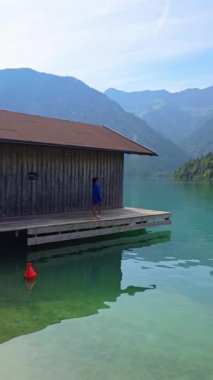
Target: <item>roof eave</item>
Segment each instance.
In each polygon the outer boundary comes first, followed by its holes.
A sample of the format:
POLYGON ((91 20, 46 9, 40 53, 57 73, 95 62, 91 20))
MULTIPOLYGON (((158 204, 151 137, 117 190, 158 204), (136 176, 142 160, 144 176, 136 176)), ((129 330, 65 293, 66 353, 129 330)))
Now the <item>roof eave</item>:
POLYGON ((89 147, 73 145, 60 144, 52 143, 40 142, 21 140, 4 139, 0 138, 0 142, 3 143, 9 143, 16 144, 29 145, 53 147, 59 147, 69 149, 73 149, 92 150, 103 151, 118 152, 126 154, 149 155, 147 156, 158 156, 156 153, 151 151, 150 153, 148 152, 128 151, 121 150, 117 149, 109 149, 103 148, 89 147))

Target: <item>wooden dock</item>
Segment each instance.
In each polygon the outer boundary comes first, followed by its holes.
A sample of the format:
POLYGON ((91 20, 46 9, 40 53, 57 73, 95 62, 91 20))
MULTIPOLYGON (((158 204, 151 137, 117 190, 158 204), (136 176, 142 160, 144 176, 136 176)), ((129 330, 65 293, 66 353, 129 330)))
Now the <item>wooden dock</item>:
POLYGON ((154 226, 170 224, 171 222, 171 212, 158 211, 134 208, 120 208, 118 209, 113 209, 103 210, 101 216, 102 218, 97 220, 92 216, 91 211, 82 211, 70 213, 42 215, 19 217, 15 217, 0 219, 0 234, 1 236, 7 233, 13 233, 18 238, 19 234, 25 232, 26 236, 26 242, 28 246, 50 243, 59 242, 76 239, 81 239, 99 236, 109 235, 122 232, 129 231, 139 230, 154 226))

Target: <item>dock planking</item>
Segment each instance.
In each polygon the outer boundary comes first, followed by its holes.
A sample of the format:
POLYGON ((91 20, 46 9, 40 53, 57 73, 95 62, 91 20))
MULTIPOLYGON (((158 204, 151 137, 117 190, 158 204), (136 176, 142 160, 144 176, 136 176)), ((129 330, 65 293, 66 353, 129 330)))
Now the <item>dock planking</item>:
POLYGON ((133 208, 116 208, 102 210, 101 219, 96 219, 92 216, 91 211, 80 211, 69 213, 60 213, 40 215, 35 215, 20 217, 13 217, 0 219, 0 234, 3 234, 7 232, 14 232, 18 237, 19 231, 26 231, 27 241, 28 246, 73 240, 114 234, 122 232, 138 230, 156 226, 170 224, 171 222, 171 214, 170 212, 133 208))

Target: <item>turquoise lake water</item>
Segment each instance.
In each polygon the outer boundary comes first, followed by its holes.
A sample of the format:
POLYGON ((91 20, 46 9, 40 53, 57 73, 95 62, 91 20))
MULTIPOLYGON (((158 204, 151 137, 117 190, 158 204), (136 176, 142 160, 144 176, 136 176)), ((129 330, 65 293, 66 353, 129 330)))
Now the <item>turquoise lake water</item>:
POLYGON ((38 272, 38 277, 33 287, 23 281, 26 258, 24 252, 6 256, 1 248, 0 263, 0 380, 106 380, 171 380, 213 380, 213 374, 213 183, 199 182, 175 182, 167 179, 157 180, 135 180, 125 184, 125 205, 130 206, 172 211, 172 225, 152 228, 147 233, 133 234, 73 245, 33 252, 27 258, 34 261, 34 266, 38 272))

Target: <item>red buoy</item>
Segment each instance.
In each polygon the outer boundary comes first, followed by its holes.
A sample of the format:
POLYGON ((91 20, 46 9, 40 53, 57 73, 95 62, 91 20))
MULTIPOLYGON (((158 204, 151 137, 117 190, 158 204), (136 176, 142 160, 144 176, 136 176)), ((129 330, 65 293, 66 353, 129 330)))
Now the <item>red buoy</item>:
POLYGON ((26 268, 26 270, 24 274, 24 278, 28 280, 35 280, 37 276, 37 274, 35 270, 33 269, 32 264, 31 262, 28 262, 26 268))

